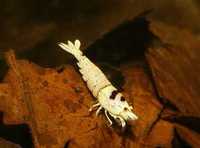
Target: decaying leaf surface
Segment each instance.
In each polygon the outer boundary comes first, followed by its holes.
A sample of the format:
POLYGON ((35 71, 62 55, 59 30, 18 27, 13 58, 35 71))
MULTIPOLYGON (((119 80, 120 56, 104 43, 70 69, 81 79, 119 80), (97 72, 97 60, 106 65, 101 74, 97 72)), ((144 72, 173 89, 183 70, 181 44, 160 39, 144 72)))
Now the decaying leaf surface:
POLYGON ((164 98, 169 100, 177 107, 179 111, 186 115, 196 116, 200 117, 200 99, 199 101, 200 93, 199 89, 200 83, 199 73, 200 71, 200 60, 199 62, 200 51, 198 50, 200 46, 199 41, 189 32, 185 30, 180 30, 174 27, 172 27, 161 24, 152 23, 151 29, 162 41, 167 46, 163 47, 157 47, 149 49, 146 55, 152 71, 155 80, 159 95, 164 98))
POLYGON ((145 140, 145 146, 158 147, 170 148, 172 147, 172 143, 174 136, 174 127, 172 123, 162 120, 159 120, 155 125, 150 133, 145 140))
POLYGON ((156 99, 155 93, 152 85, 150 80, 148 76, 145 72, 143 67, 138 65, 127 65, 122 67, 122 71, 125 77, 126 77, 126 81, 124 89, 125 92, 131 96, 128 97, 133 97, 133 103, 135 107, 136 112, 139 112, 139 116, 138 114, 140 120, 138 120, 136 125, 134 129, 134 134, 135 132, 136 137, 145 137, 149 132, 152 126, 157 119, 162 109, 162 106, 156 99), (148 112, 147 112, 143 110, 148 110, 148 112))
POLYGON ((10 93, 5 93, 4 98, 1 102, 5 107, 4 113, 5 113, 4 119, 5 123, 9 124, 18 123, 27 123, 31 128, 32 133, 34 141, 36 147, 63 147, 68 140, 81 138, 85 136, 85 142, 81 144, 81 141, 79 141, 79 145, 94 144, 99 140, 98 135, 94 138, 92 134, 97 125, 97 118, 90 118, 88 111, 88 107, 84 103, 86 97, 89 100, 93 100, 80 78, 78 74, 70 66, 61 73, 58 73, 57 71, 49 69, 43 69, 35 65, 25 61, 17 61, 12 53, 7 53, 7 60, 11 69, 10 69, 4 83, 10 84, 10 93), (76 91, 77 88, 80 89, 80 93, 76 91), (86 142, 89 137, 90 141, 86 142), (8 94, 12 94, 11 98, 8 94))
POLYGON ((157 120, 163 106, 157 102, 151 82, 142 67, 132 65, 121 67, 126 78, 126 84, 124 85, 125 93, 130 98, 129 101, 133 103, 133 97, 134 101, 135 111, 140 119, 134 123, 123 133, 119 132, 119 127, 108 127, 105 117, 101 115, 98 117, 88 112, 89 107, 94 103, 93 98, 82 80, 80 75, 72 66, 68 65, 63 69, 55 70, 56 69, 43 68, 24 60, 16 60, 14 53, 11 51, 6 54, 7 62, 10 68, 0 88, 1 95, 0 108, 4 113, 4 124, 15 124, 26 123, 30 126, 35 147, 39 148, 42 147, 62 147, 66 144, 70 147, 142 147, 144 138, 148 135, 157 120))
POLYGON ((133 132, 136 140, 136 143, 127 139, 126 147, 144 147, 145 145, 145 139, 151 131, 157 121, 162 110, 162 106, 158 101, 156 98, 154 90, 150 80, 148 76, 145 71, 144 67, 142 65, 132 64, 122 65, 121 69, 126 79, 126 81, 124 87, 124 92, 127 97, 133 99, 133 106, 134 104, 135 111, 139 117, 139 120, 135 123, 133 128, 132 129, 132 134, 133 132))

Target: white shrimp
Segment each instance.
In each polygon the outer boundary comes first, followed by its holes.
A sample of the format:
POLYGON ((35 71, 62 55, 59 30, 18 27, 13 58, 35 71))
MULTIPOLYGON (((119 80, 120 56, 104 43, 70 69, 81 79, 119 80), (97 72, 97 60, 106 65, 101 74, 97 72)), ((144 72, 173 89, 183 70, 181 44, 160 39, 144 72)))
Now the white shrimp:
POLYGON ((59 44, 60 47, 66 51, 72 54, 78 61, 77 65, 78 65, 80 69, 79 70, 90 91, 92 92, 93 96, 97 98, 98 102, 98 103, 94 104, 89 110, 90 111, 94 110, 92 109, 98 107, 97 112, 96 110, 96 115, 98 115, 101 110, 104 109, 105 114, 111 126, 113 121, 109 118, 108 114, 114 118, 115 120, 119 120, 123 129, 126 125, 126 121, 131 120, 136 120, 139 118, 133 113, 132 109, 133 109, 127 102, 120 92, 117 91, 117 90, 106 77, 100 69, 85 56, 83 54, 81 50, 80 49, 80 45, 81 45, 79 40, 76 40, 74 44, 70 41, 68 41, 68 44, 60 43, 59 44))

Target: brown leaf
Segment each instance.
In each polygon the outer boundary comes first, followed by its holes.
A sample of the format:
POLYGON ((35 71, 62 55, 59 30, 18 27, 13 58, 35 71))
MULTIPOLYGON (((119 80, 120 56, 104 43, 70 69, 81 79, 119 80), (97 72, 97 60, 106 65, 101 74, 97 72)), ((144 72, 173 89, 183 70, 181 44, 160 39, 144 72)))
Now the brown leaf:
MULTIPOLYGON (((100 141, 104 140, 103 136, 94 136, 94 133, 102 129, 97 127, 101 125, 100 119, 90 116, 88 110, 89 106, 92 102, 92 98, 80 77, 73 69, 70 65, 61 73, 51 69, 44 69, 26 61, 19 61, 15 59, 13 52, 9 52, 6 57, 10 68, 4 82, 10 86, 10 93, 13 97, 9 97, 9 93, 3 96, 6 98, 0 103, 5 105, 6 103, 5 111, 7 111, 4 117, 4 121, 8 124, 19 123, 27 123, 31 128, 35 146, 38 147, 50 147, 48 146, 57 147, 63 147, 67 141, 78 141, 78 145, 82 145, 84 147, 91 145, 95 145, 97 146, 100 141), (81 93, 77 93, 76 88, 82 89, 81 93), (13 109, 11 113, 9 109, 13 109)), ((107 132, 111 129, 103 131, 107 132)))
MULTIPOLYGON (((143 67, 131 65, 122 67, 127 80, 124 89, 126 90, 125 94, 131 98, 135 97, 134 102, 134 110, 139 117, 139 120, 134 123, 130 123, 131 129, 128 128, 124 133, 120 132, 120 127, 108 127, 107 122, 104 116, 97 117, 93 114, 89 114, 88 110, 92 103, 93 98, 89 92, 85 84, 82 80, 80 75, 72 66, 68 65, 62 70, 56 70, 48 68, 43 68, 24 60, 16 60, 14 53, 11 51, 6 54, 7 62, 10 68, 0 88, 1 95, 0 108, 5 114, 4 117, 4 122, 7 124, 17 124, 24 123, 28 124, 31 129, 35 147, 62 147, 66 144, 70 147, 128 147, 136 146, 140 148, 143 137, 146 137, 157 120, 161 111, 162 107, 156 99, 152 85, 143 67)), ((129 98, 129 102, 133 102, 133 100, 129 98)))
POLYGON ((200 46, 199 41, 189 32, 185 30, 182 30, 162 24, 158 23, 153 23, 151 28, 155 34, 159 36, 164 45, 168 46, 150 48, 146 54, 146 56, 150 65, 156 84, 158 91, 159 95, 163 98, 168 100, 181 111, 184 115, 200 116, 200 100, 199 102, 200 92, 199 90, 200 82, 199 74, 200 70, 200 60, 199 62, 200 51, 198 50, 200 46))
POLYGON ((126 82, 124 87, 125 93, 128 97, 128 98, 133 99, 134 110, 139 117, 138 121, 133 125, 132 132, 134 133, 137 143, 133 143, 132 141, 127 140, 126 148, 127 147, 142 147, 144 146, 143 139, 151 132, 152 128, 159 118, 159 116, 162 110, 162 106, 158 101, 156 98, 154 90, 150 80, 148 76, 145 71, 144 67, 140 65, 140 66, 133 64, 128 64, 121 67, 122 71, 126 78, 126 82))
POLYGON ((162 120, 159 120, 155 125, 150 133, 145 140, 145 146, 154 147, 159 147, 170 148, 172 147, 172 143, 174 136, 174 127, 172 123, 162 120))
MULTIPOLYGON (((184 53, 177 49, 173 49, 161 48, 159 49, 151 49, 148 56, 148 60, 151 66, 152 71, 157 85, 160 96, 169 100, 183 113, 186 115, 190 115, 199 116, 200 114, 200 102, 198 98, 199 98, 200 94, 198 87, 200 84, 200 80, 198 80, 198 63, 193 63, 188 56, 188 53, 187 55, 183 55, 184 53), (194 71, 193 67, 196 67, 196 70, 194 71)), ((192 53, 192 49, 187 51, 191 51, 192 53)))

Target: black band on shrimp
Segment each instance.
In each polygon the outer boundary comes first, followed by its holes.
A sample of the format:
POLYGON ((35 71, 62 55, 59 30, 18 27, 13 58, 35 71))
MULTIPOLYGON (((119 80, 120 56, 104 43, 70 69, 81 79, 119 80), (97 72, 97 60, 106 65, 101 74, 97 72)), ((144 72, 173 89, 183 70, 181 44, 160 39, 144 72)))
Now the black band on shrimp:
POLYGON ((115 99, 116 95, 119 93, 117 92, 119 91, 116 90, 112 91, 112 92, 109 98, 111 99, 115 99))

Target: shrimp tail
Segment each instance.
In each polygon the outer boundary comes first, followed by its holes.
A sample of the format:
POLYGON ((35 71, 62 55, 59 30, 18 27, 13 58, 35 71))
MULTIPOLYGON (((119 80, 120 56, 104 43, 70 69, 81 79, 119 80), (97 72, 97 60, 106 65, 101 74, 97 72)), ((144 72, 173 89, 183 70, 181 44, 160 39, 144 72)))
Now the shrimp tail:
POLYGON ((62 43, 62 42, 58 44, 62 49, 70 53, 71 54, 78 60, 81 58, 83 53, 82 52, 80 49, 80 46, 81 44, 79 40, 75 40, 74 44, 70 41, 68 41, 68 44, 62 43))

